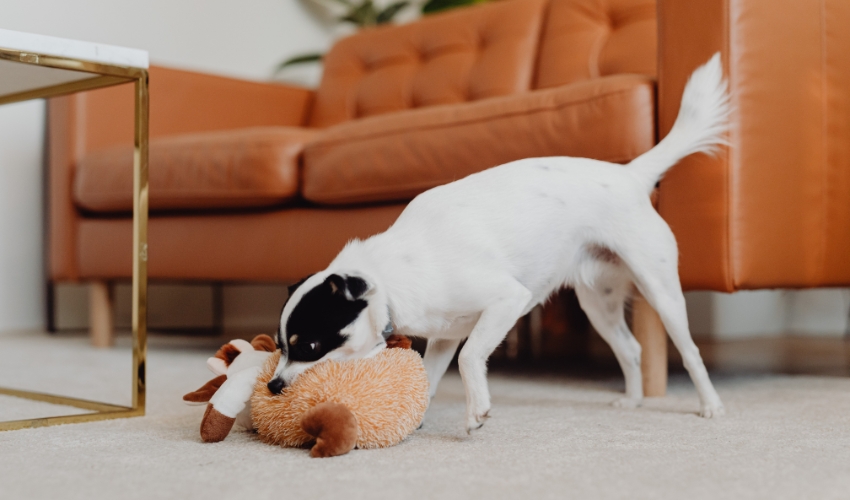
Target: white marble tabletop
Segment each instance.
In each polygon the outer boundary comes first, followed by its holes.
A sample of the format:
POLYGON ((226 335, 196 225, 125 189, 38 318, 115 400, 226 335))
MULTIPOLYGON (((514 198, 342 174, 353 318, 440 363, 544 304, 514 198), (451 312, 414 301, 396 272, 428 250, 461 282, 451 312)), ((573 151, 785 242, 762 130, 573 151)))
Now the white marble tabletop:
MULTIPOLYGON (((145 69, 149 67, 148 53, 142 50, 27 33, 0 29, 0 48, 42 55, 61 57, 115 66, 145 69)), ((53 68, 4 60, 0 60, 0 97, 14 95, 32 90, 49 88, 53 86, 93 78, 90 73, 53 68)))
POLYGON ((89 61, 104 64, 147 69, 149 65, 148 53, 142 50, 55 37, 0 29, 0 48, 9 49, 89 61))

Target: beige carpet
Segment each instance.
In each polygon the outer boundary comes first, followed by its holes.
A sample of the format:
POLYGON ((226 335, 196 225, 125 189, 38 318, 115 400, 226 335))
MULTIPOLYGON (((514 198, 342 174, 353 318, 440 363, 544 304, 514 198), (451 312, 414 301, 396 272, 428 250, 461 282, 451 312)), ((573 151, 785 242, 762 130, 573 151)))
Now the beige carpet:
MULTIPOLYGON (((670 395, 632 411, 616 409, 609 405, 623 385, 619 377, 592 380, 551 375, 492 374, 493 417, 482 430, 468 437, 463 430, 463 391, 457 374, 447 376, 422 428, 401 445, 386 450, 358 451, 335 459, 311 460, 303 450, 281 449, 262 444, 248 433, 235 432, 222 444, 201 444, 197 430, 203 408, 184 406, 179 397, 210 377, 203 363, 211 347, 200 340, 178 342, 153 339, 149 357, 149 406, 148 417, 0 433, 0 499, 199 498, 211 499, 418 498, 744 499, 748 498, 803 499, 850 498, 850 379, 770 375, 716 375, 715 382, 729 412, 724 419, 709 421, 696 417, 697 399, 689 380, 680 374, 672 377, 670 395)), ((92 352, 83 339, 17 334, 0 336, 0 385, 35 388, 122 403, 128 388, 128 349, 92 352)), ((25 413, 54 411, 58 408, 0 398, 0 419, 18 418, 25 413)))

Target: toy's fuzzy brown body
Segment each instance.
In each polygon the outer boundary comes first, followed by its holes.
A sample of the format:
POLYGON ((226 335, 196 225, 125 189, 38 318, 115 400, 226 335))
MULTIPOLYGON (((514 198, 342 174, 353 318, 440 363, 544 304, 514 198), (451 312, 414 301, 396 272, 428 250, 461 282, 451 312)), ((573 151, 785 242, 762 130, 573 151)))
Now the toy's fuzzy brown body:
POLYGON ((288 447, 301 447, 313 443, 311 455, 315 457, 341 456, 355 448, 377 448, 391 446, 400 442, 419 426, 429 402, 427 377, 420 355, 411 349, 411 340, 395 334, 386 339, 387 349, 371 358, 340 362, 330 361, 317 365, 303 373, 293 384, 277 396, 270 392, 266 384, 273 377, 279 358, 272 338, 260 334, 250 344, 240 340, 232 341, 221 348, 207 363, 215 373, 222 373, 197 390, 185 395, 183 399, 191 403, 208 403, 201 425, 201 436, 204 442, 219 442, 226 438, 237 419, 245 414, 250 422, 240 424, 255 428, 262 441, 288 447), (253 392, 241 399, 239 388, 235 392, 226 390, 230 368, 236 369, 236 378, 250 371, 244 366, 235 368, 242 356, 252 356, 258 350, 267 358, 249 358, 249 369, 260 371, 254 380, 249 379, 253 392), (244 411, 229 409, 226 416, 212 402, 220 389, 236 402, 251 403, 244 411))
POLYGON ((387 447, 399 443, 419 426, 428 405, 428 380, 419 354, 410 349, 386 349, 372 358, 340 362, 330 361, 319 364, 303 374, 279 395, 271 394, 266 385, 273 376, 278 357, 272 355, 261 371, 251 400, 252 418, 259 437, 266 442, 289 447, 301 447, 315 441, 314 456, 327 456, 340 454, 338 449, 322 451, 322 445, 328 443, 350 442, 354 434, 351 417, 356 424, 355 446, 362 449, 387 447), (321 432, 323 428, 334 434, 323 437, 321 432), (327 405, 323 403, 333 403, 343 406, 327 405))

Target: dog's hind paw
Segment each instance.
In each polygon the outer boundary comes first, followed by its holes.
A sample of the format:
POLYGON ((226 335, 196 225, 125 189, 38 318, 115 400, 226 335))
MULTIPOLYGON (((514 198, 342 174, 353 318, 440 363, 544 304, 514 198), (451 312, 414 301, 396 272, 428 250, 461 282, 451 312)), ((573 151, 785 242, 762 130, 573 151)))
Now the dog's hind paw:
POLYGON ((475 430, 481 428, 484 424, 486 420, 490 418, 489 410, 480 415, 469 416, 467 420, 467 433, 470 434, 475 430))
POLYGON ((700 413, 700 417, 705 418, 717 418, 725 415, 725 409, 723 405, 719 403, 714 404, 708 404, 701 407, 700 413))
POLYGON ((611 403, 614 407, 626 409, 634 409, 642 405, 642 399, 626 397, 622 397, 615 400, 611 403))

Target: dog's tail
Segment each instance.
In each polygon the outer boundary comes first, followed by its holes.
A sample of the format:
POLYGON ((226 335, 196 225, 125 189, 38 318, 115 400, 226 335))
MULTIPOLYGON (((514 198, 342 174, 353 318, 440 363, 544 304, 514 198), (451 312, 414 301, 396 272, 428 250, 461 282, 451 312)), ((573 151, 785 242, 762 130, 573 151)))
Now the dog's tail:
POLYGON ((723 78, 720 54, 716 53, 708 62, 694 71, 685 87, 678 116, 669 134, 652 149, 635 159, 628 165, 645 183, 648 191, 651 191, 664 174, 679 161, 688 155, 699 152, 714 153, 719 145, 727 144, 725 133, 727 129, 730 106, 727 83, 723 78))

